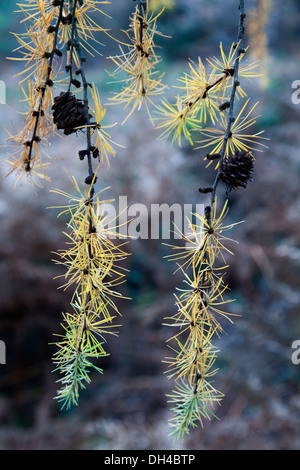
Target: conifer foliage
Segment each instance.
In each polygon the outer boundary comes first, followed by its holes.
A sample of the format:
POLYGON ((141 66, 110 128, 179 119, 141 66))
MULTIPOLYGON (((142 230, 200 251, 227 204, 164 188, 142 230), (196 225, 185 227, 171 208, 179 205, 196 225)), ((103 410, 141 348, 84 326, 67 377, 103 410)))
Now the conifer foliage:
POLYGON ((127 255, 123 243, 112 243, 111 221, 104 214, 103 208, 108 199, 95 190, 100 166, 109 165, 110 157, 114 157, 116 153, 105 119, 106 110, 102 107, 99 91, 88 80, 86 74, 86 64, 89 54, 95 53, 96 34, 103 34, 107 31, 92 18, 95 13, 106 14, 102 9, 109 2, 89 0, 28 0, 19 6, 26 28, 26 32, 15 35, 20 45, 17 59, 24 61, 25 69, 19 74, 22 78, 20 84, 28 108, 25 117, 25 127, 14 135, 9 133, 8 142, 16 149, 9 157, 10 173, 16 173, 16 183, 22 178, 36 186, 49 179, 46 171, 51 161, 46 161, 50 134, 62 132, 66 136, 77 133, 78 137, 84 136, 83 148, 79 152, 78 159, 86 161, 88 173, 81 184, 70 176, 75 193, 69 194, 60 189, 52 190, 63 199, 59 208, 59 215, 68 216, 65 249, 55 253, 55 263, 64 266, 62 288, 72 290, 70 311, 63 314, 62 332, 57 342, 57 351, 52 359, 60 376, 57 397, 63 408, 78 403, 80 389, 90 382, 90 373, 93 368, 103 372, 96 364, 100 357, 106 356, 105 344, 109 335, 116 334, 114 319, 119 312, 114 299, 121 297, 116 287, 125 281, 125 270, 118 266, 127 255), (93 168, 95 160, 97 168, 93 168))
MULTIPOLYGON (((171 353, 166 359, 168 377, 176 382, 169 399, 174 415, 170 422, 173 436, 181 439, 193 428, 216 416, 214 409, 224 395, 214 387, 211 380, 217 373, 217 350, 213 342, 223 331, 224 321, 233 321, 225 275, 228 254, 232 254, 228 233, 236 224, 227 224, 228 201, 217 194, 218 185, 222 183, 226 193, 246 187, 253 177, 255 154, 265 147, 263 131, 251 133, 257 119, 255 113, 258 103, 250 104, 242 80, 259 76, 257 71, 258 63, 247 63, 247 47, 243 45, 245 24, 245 0, 236 0, 239 15, 237 39, 227 51, 221 42, 217 57, 188 62, 188 70, 179 79, 178 94, 170 101, 163 97, 158 105, 152 99, 165 91, 155 42, 158 35, 162 36, 157 27, 161 13, 160 5, 165 2, 166 12, 175 2, 136 0, 127 30, 123 31, 124 41, 119 42, 119 54, 108 58, 115 69, 111 74, 120 87, 108 104, 120 105, 128 111, 124 121, 141 108, 145 106, 161 138, 180 146, 184 139, 199 150, 205 149, 207 166, 215 164, 215 179, 210 186, 199 188, 201 198, 209 197, 203 214, 194 214, 194 222, 190 222, 190 234, 181 233, 183 245, 171 246, 168 258, 176 264, 176 270, 182 274, 184 285, 175 295, 175 313, 164 321, 174 333, 168 341, 171 353)), ((62 333, 58 339, 53 360, 60 387, 56 397, 64 408, 78 403, 80 389, 90 382, 91 369, 102 371, 97 365, 97 359, 107 356, 106 343, 108 336, 117 334, 114 319, 120 314, 116 301, 122 297, 117 287, 127 279, 121 262, 128 256, 125 240, 118 241, 117 218, 115 230, 111 229, 112 223, 103 215, 105 203, 109 201, 104 193, 95 190, 101 167, 109 166, 111 157, 116 157, 115 143, 111 136, 98 89, 87 80, 86 65, 89 55, 95 53, 99 35, 109 33, 93 19, 94 12, 102 18, 107 1, 83 0, 27 0, 19 5, 26 31, 15 35, 19 45, 15 59, 25 64, 19 75, 21 89, 27 109, 24 120, 24 128, 13 134, 8 130, 7 143, 13 147, 8 159, 9 173, 16 174, 16 184, 22 179, 38 186, 49 180, 48 169, 51 161, 48 151, 50 134, 76 134, 84 143, 77 157, 87 165, 87 173, 80 184, 70 176, 73 187, 72 195, 61 189, 52 190, 63 200, 57 208, 59 216, 69 217, 65 234, 67 247, 54 254, 55 262, 63 267, 62 288, 72 292, 69 312, 63 313, 62 333)))
POLYGON ((183 438, 191 429, 203 424, 205 420, 215 417, 215 405, 220 404, 224 394, 214 387, 212 379, 218 371, 216 363, 218 350, 214 345, 216 339, 224 330, 224 321, 234 321, 227 305, 234 300, 227 296, 229 287, 226 283, 227 254, 233 254, 231 248, 232 240, 227 237, 227 232, 237 224, 226 224, 225 220, 228 210, 228 199, 221 206, 216 194, 219 183, 223 183, 227 194, 234 189, 246 188, 254 173, 254 154, 265 147, 262 131, 252 134, 251 130, 257 118, 254 113, 258 103, 250 107, 250 100, 242 87, 242 80, 258 76, 258 62, 246 63, 247 49, 243 45, 246 13, 244 0, 236 1, 239 11, 239 22, 237 38, 226 55, 224 45, 220 44, 220 57, 208 58, 205 64, 199 56, 197 63, 189 61, 189 71, 179 78, 179 93, 172 103, 164 98, 157 107, 158 121, 157 127, 161 132, 161 138, 181 145, 184 138, 197 149, 210 149, 204 158, 208 165, 215 164, 216 175, 213 184, 204 188, 199 188, 199 192, 210 197, 203 214, 194 214, 196 222, 190 222, 190 234, 180 234, 185 246, 171 246, 172 253, 168 257, 183 275, 184 288, 180 288, 175 295, 175 312, 173 316, 166 318, 166 324, 175 332, 168 342, 172 354, 165 359, 168 366, 167 376, 175 381, 175 387, 169 398, 173 412, 170 424, 174 438, 183 438), (236 98, 241 102, 238 112, 236 98))

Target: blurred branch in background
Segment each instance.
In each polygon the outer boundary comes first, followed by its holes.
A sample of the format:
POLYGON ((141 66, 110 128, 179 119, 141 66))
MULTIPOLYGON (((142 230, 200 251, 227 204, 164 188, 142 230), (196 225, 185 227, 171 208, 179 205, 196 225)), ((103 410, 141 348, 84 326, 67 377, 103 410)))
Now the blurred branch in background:
POLYGON ((249 11, 249 23, 247 31, 251 54, 254 58, 260 60, 262 73, 261 84, 264 88, 268 86, 269 78, 268 36, 267 32, 269 23, 270 14, 272 10, 273 0, 257 0, 257 7, 249 11))

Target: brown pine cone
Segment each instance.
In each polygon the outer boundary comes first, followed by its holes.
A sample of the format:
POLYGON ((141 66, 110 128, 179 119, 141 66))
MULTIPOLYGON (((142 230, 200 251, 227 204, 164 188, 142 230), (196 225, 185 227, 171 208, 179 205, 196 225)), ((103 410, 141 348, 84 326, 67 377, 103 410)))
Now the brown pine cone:
POLYGON ((233 189, 241 187, 245 188, 249 180, 251 181, 254 173, 254 167, 253 158, 250 152, 242 150, 240 151, 236 150, 234 155, 229 156, 222 164, 222 168, 220 174, 220 178, 227 187, 227 193, 233 189))
POLYGON ((83 102, 75 97, 72 93, 68 92, 61 92, 60 95, 54 98, 54 103, 52 107, 54 124, 55 122, 57 129, 63 129, 66 136, 72 133, 76 132, 76 127, 83 126, 86 124, 86 120, 83 102))

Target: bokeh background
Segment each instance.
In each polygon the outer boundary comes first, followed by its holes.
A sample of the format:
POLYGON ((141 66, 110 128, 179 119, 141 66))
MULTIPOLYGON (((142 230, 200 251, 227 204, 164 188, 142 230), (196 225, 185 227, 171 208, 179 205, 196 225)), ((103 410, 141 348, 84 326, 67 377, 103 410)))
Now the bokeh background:
MULTIPOLYGON (((52 279, 62 271, 51 261, 51 253, 64 245, 64 220, 57 220, 57 211, 46 208, 58 202, 49 189, 57 188, 71 190, 64 168, 80 180, 87 170, 77 157, 81 137, 55 138, 51 143, 50 153, 53 160, 50 171, 51 183, 34 193, 30 186, 18 185, 14 190, 14 178, 8 177, 5 163, 0 166, 0 215, 1 233, 0 256, 0 339, 6 342, 8 364, 0 366, 0 449, 146 449, 300 449, 300 366, 292 363, 292 342, 300 338, 300 132, 300 106, 292 103, 292 82, 300 78, 299 26, 300 22, 300 5, 298 0, 247 0, 246 36, 253 59, 259 58, 266 78, 244 83, 247 94, 260 103, 256 131, 264 130, 269 140, 269 149, 257 155, 255 177, 245 190, 230 193, 228 222, 246 221, 231 233, 239 243, 235 245, 227 277, 235 303, 231 305, 232 312, 240 315, 233 324, 224 325, 226 332, 219 340, 218 374, 214 378, 214 385, 226 395, 216 412, 219 418, 192 432, 180 443, 169 437, 168 420, 171 416, 166 397, 173 385, 166 377, 163 359, 167 352, 166 339, 172 334, 163 323, 164 318, 173 312, 173 293, 181 278, 173 276, 174 266, 163 258, 169 251, 160 240, 131 240, 128 281, 122 288, 124 295, 132 298, 118 303, 122 314, 119 336, 111 338, 107 346, 110 355, 100 364, 104 369, 104 375, 93 374, 92 384, 82 393, 79 407, 61 412, 55 399, 57 376, 52 371, 53 335, 61 332, 61 312, 68 310, 70 294, 59 289, 60 281, 52 279)), ((202 152, 194 150, 186 143, 180 148, 158 140, 159 133, 150 123, 146 113, 139 111, 124 126, 113 127, 113 138, 122 145, 108 172, 104 170, 98 187, 110 186, 110 196, 127 195, 129 204, 141 203, 149 207, 156 203, 205 203, 198 192, 198 187, 210 185, 214 171, 205 169, 202 152)), ((237 0, 174 0, 159 19, 159 30, 172 38, 160 38, 161 71, 165 73, 164 81, 169 85, 168 96, 174 96, 177 78, 188 69, 188 60, 218 55, 220 41, 228 48, 237 36, 237 0)), ((3 126, 18 129, 22 126, 22 109, 17 76, 20 64, 6 59, 18 45, 10 31, 23 31, 15 1, 8 0, 0 5, 0 30, 1 78, 6 84, 6 105, 0 105, 1 141, 6 138, 3 126)), ((102 55, 89 61, 89 80, 98 84, 103 103, 116 88, 106 71, 114 69, 106 56, 117 53, 117 45, 112 39, 100 37, 107 46, 99 48, 102 55)), ((115 36, 128 27, 128 16, 135 6, 132 0, 114 0, 105 9, 112 17, 103 21, 115 36)), ((121 108, 111 106, 107 112, 107 123, 120 122, 125 115, 121 108)), ((1 146, 1 160, 6 159, 7 149, 1 146)), ((220 190, 220 200, 226 195, 220 190)))

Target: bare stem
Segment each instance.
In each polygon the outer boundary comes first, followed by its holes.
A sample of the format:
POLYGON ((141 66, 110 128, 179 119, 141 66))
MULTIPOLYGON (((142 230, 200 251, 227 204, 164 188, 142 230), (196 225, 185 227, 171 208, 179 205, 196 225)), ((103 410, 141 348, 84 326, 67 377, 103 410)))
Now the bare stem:
POLYGON ((50 86, 50 79, 53 67, 53 62, 55 53, 57 49, 57 42, 59 27, 62 20, 63 14, 64 0, 61 0, 60 6, 59 13, 55 27, 54 32, 54 38, 52 50, 50 53, 49 58, 47 73, 44 84, 41 88, 41 94, 39 102, 38 110, 35 117, 35 123, 33 132, 32 137, 28 144, 29 152, 26 160, 26 164, 25 168, 29 172, 32 158, 33 145, 35 141, 36 142, 38 138, 37 133, 40 116, 42 115, 42 108, 45 94, 47 86, 50 86))
MULTIPOLYGON (((72 67, 73 61, 72 56, 74 48, 76 50, 80 64, 80 68, 78 72, 81 74, 83 90, 84 114, 86 126, 86 138, 87 144, 86 151, 88 166, 89 177, 93 178, 94 175, 92 163, 91 137, 90 120, 89 110, 88 89, 90 85, 86 78, 86 74, 84 69, 84 65, 86 61, 86 57, 83 55, 82 50, 80 43, 76 21, 76 11, 78 3, 78 0, 74 0, 73 6, 72 21, 71 46, 70 51, 71 51, 70 66, 71 64, 70 77, 70 81, 72 76, 72 67)), ((92 199, 94 192, 93 183, 91 183, 90 194, 90 198, 92 199)))
POLYGON ((139 34, 139 41, 141 46, 143 43, 143 33, 144 25, 143 18, 145 15, 147 8, 147 0, 146 1, 142 0, 138 0, 138 11, 140 27, 139 34))
POLYGON ((218 171, 212 188, 211 201, 211 205, 213 206, 215 202, 216 194, 217 187, 219 182, 222 169, 222 164, 224 160, 227 143, 231 132, 231 127, 235 120, 234 115, 234 105, 237 88, 240 85, 239 80, 239 67, 240 53, 244 52, 241 46, 241 42, 243 38, 244 34, 244 22, 246 15, 245 13, 244 0, 239 0, 239 22, 237 40, 237 45, 239 48, 234 64, 234 68, 233 83, 231 93, 229 110, 228 115, 228 122, 226 132, 224 137, 223 144, 220 154, 220 158, 218 171))

